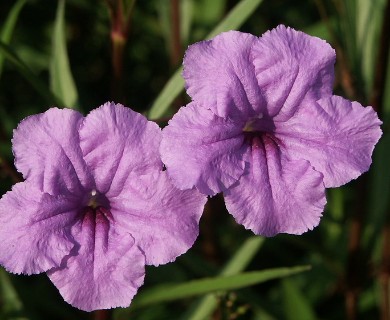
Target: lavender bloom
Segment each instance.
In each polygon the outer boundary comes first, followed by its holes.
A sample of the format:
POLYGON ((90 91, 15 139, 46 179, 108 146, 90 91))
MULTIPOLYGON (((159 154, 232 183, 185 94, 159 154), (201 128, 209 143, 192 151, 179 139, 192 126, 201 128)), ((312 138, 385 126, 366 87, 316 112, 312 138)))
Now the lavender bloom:
POLYGON ((180 109, 163 131, 163 138, 160 148, 162 159, 176 186, 183 190, 195 187, 207 196, 223 192, 227 209, 239 223, 257 234, 271 236, 280 233, 300 234, 318 225, 326 201, 324 188, 341 186, 368 170, 374 146, 381 136, 380 121, 371 107, 364 108, 357 102, 352 102, 332 94, 334 75, 335 52, 325 41, 280 25, 259 38, 249 34, 233 31, 221 34, 209 41, 203 41, 190 46, 185 54, 183 75, 185 79, 187 91, 194 101, 180 109))
POLYGON ((144 280, 145 264, 152 265, 164 264, 173 260, 192 246, 198 234, 198 222, 207 198, 193 190, 179 191, 169 181, 158 154, 161 132, 158 126, 141 115, 118 104, 106 103, 85 117, 73 110, 52 108, 42 114, 31 116, 22 121, 14 132, 13 145, 17 169, 23 174, 26 181, 17 184, 0 199, 0 262, 9 272, 29 274, 46 272, 65 300, 74 306, 86 311, 121 306, 128 306, 144 280))

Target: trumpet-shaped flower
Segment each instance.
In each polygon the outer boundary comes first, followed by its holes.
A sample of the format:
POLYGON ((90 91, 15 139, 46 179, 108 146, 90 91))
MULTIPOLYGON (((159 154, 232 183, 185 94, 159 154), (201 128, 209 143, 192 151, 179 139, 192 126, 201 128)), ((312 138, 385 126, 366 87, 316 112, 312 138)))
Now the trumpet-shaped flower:
POLYGON ((14 132, 13 145, 16 166, 26 180, 16 185, 0 199, 0 262, 9 272, 29 274, 46 272, 65 300, 74 306, 86 311, 121 306, 128 306, 144 280, 145 264, 154 265, 164 264, 173 260, 192 246, 198 234, 198 223, 206 198, 193 190, 183 191, 177 190, 169 181, 158 153, 161 136, 160 128, 141 115, 120 105, 107 103, 84 117, 75 110, 52 108, 42 114, 31 116, 22 121, 14 132))
POLYGON ((163 138, 160 151, 168 172, 177 187, 183 190, 195 187, 207 196, 223 192, 227 209, 239 223, 259 234, 270 236, 280 233, 300 234, 312 228, 318 224, 326 203, 325 188, 343 185, 369 169, 374 146, 381 136, 380 121, 371 107, 365 107, 332 94, 334 75, 335 51, 325 41, 280 25, 259 38, 245 33, 232 31, 216 36, 213 40, 199 42, 189 47, 184 58, 184 75, 187 92, 193 100, 189 105, 182 107, 163 130, 163 138))

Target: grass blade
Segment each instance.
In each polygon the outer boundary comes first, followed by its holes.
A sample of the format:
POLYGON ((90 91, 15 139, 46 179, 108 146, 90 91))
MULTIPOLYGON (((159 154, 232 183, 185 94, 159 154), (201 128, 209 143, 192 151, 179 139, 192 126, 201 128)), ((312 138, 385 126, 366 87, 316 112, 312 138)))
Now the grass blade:
MULTIPOLYGON (((21 10, 26 2, 26 0, 18 0, 14 5, 11 10, 7 17, 3 26, 2 27, 0 38, 3 43, 8 44, 10 43, 15 26, 21 10)), ((4 60, 4 55, 0 53, 0 76, 1 76, 4 60)))
POLYGON ((154 102, 149 112, 148 117, 149 119, 154 120, 162 117, 169 108, 174 99, 177 97, 184 88, 184 81, 181 75, 183 70, 181 66, 168 81, 159 95, 154 102))
POLYGON ((0 305, 1 307, 0 316, 6 317, 11 314, 14 315, 22 313, 23 306, 21 301, 8 275, 4 269, 0 268, 0 305))
MULTIPOLYGON (((264 242, 265 238, 257 236, 253 236, 248 239, 244 243, 235 254, 227 264, 221 271, 220 275, 225 276, 233 275, 238 273, 245 269, 250 262, 259 250, 264 242)), ((213 311, 217 305, 217 301, 216 296, 212 294, 209 294, 199 300, 193 308, 182 317, 183 319, 190 320, 201 320, 206 319, 213 311)))
MULTIPOLYGON (((148 115, 149 119, 157 119, 163 116, 173 101, 180 93, 184 88, 184 81, 181 76, 182 68, 179 68, 169 80, 161 92, 152 105, 148 115)), ((257 7, 261 4, 262 0, 242 0, 235 6, 222 22, 218 25, 207 35, 206 39, 211 38, 220 33, 226 31, 239 28, 254 11, 257 7)))
POLYGON ((220 33, 226 31, 239 28, 249 17, 256 9, 262 2, 262 0, 243 0, 238 3, 230 12, 222 22, 218 25, 207 35, 206 39, 210 39, 220 33))
POLYGON ((50 69, 50 86, 52 91, 57 97, 61 99, 66 107, 74 107, 77 102, 78 96, 75 84, 71 72, 67 53, 65 25, 64 19, 65 11, 65 0, 59 0, 57 10, 52 41, 52 53, 50 69))
POLYGON ((311 266, 295 266, 297 267, 285 268, 278 268, 259 271, 248 272, 235 275, 201 279, 178 284, 166 284, 157 286, 153 288, 147 289, 140 293, 134 300, 132 304, 133 309, 157 303, 170 301, 187 298, 192 296, 201 295, 217 291, 224 291, 235 290, 261 283, 270 280, 284 277, 309 270, 311 266))
POLYGON ((31 71, 28 67, 16 54, 8 45, 1 41, 0 42, 0 51, 4 56, 17 70, 31 85, 50 105, 62 105, 61 101, 52 94, 50 90, 42 80, 31 71))
POLYGON ((317 318, 309 302, 298 288, 288 279, 284 279, 282 282, 282 286, 284 301, 284 305, 285 319, 288 320, 302 319, 309 320, 316 320, 317 318))

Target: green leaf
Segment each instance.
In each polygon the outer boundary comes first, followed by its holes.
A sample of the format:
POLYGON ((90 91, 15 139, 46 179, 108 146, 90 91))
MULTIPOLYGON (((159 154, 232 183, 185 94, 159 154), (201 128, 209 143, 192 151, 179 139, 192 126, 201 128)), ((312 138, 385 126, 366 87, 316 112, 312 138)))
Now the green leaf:
POLYGON ((295 266, 297 267, 285 268, 279 268, 248 272, 235 275, 201 279, 178 284, 169 284, 159 285, 153 288, 147 289, 139 293, 132 303, 132 309, 146 306, 151 304, 170 301, 187 298, 192 296, 201 295, 217 291, 235 290, 254 285, 273 279, 284 277, 309 270, 311 266, 295 266))
POLYGON ((284 279, 282 282, 283 295, 284 299, 284 308, 285 318, 283 319, 290 320, 294 320, 298 319, 307 320, 315 320, 316 316, 310 305, 308 301, 299 289, 288 279, 284 279))
POLYGON ((333 28, 335 27, 336 21, 335 17, 330 17, 328 21, 326 23, 322 21, 312 24, 304 28, 303 29, 304 32, 312 36, 318 37, 329 42, 333 41, 331 33, 329 31, 327 24, 328 24, 333 28))
POLYGON ((357 4, 356 15, 356 32, 357 34, 356 39, 357 43, 356 47, 359 51, 358 53, 364 88, 366 96, 370 96, 370 92, 372 88, 375 70, 375 65, 378 52, 377 51, 379 39, 383 18, 383 13, 385 9, 385 1, 379 0, 366 1, 364 0, 356 0, 357 4))
POLYGON ((239 28, 249 17, 257 8, 261 4, 263 0, 242 0, 233 8, 220 24, 215 27, 208 35, 206 39, 212 38, 222 32, 239 28))
POLYGON ((125 20, 126 22, 131 16, 131 14, 134 8, 136 0, 122 0, 123 12, 123 17, 125 20))
MULTIPOLYGON (((179 68, 169 80, 161 92, 152 105, 148 115, 149 119, 157 119, 164 115, 169 108, 174 99, 180 94, 184 87, 184 81, 181 76, 182 68, 179 68)), ((210 32, 206 38, 207 39, 211 38, 220 33, 226 31, 239 28, 254 11, 261 4, 262 0, 242 0, 233 8, 223 21, 210 32)))
POLYGON ((4 56, 16 69, 31 85, 50 105, 62 105, 61 101, 52 94, 50 90, 42 80, 31 71, 28 67, 16 54, 8 45, 1 41, 0 42, 0 51, 4 56))
MULTIPOLYGON (((206 26, 207 25, 211 26, 216 25, 217 22, 221 21, 226 11, 226 6, 227 0, 215 0, 211 1, 207 0, 198 0, 193 4, 195 4, 194 19, 196 22, 198 24, 206 26)), ((204 36, 207 31, 205 30, 204 36)))
POLYGON ((189 40, 188 41, 189 38, 191 27, 193 19, 194 5, 194 0, 182 0, 180 4, 180 26, 181 40, 183 44, 187 44, 189 40))
POLYGON ((369 246, 373 247, 377 241, 381 241, 379 235, 385 223, 387 217, 390 204, 390 165, 389 167, 390 159, 390 132, 385 132, 376 146, 373 157, 373 163, 371 169, 371 177, 369 192, 369 209, 370 214, 367 218, 369 222, 366 228, 366 235, 369 246))
MULTIPOLYGON (((224 276, 228 276, 236 274, 244 270, 259 250, 264 242, 265 238, 257 236, 253 236, 248 239, 244 243, 235 254, 222 270, 220 275, 224 276)), ((191 310, 185 314, 182 318, 188 320, 201 320, 206 319, 211 314, 218 304, 216 296, 212 294, 209 294, 197 301, 195 306, 191 310)))
MULTIPOLYGON (((9 13, 3 26, 2 27, 0 38, 3 43, 8 44, 10 43, 15 26, 21 10, 26 2, 26 0, 18 0, 14 5, 9 13)), ((4 60, 4 55, 0 53, 0 74, 1 76, 4 60)))
POLYGON ((148 118, 152 120, 162 117, 169 108, 174 99, 177 97, 184 88, 184 81, 181 75, 183 70, 181 66, 168 81, 159 95, 154 102, 148 114, 148 118))
POLYGON ((17 314, 21 312, 23 308, 22 302, 19 298, 17 293, 7 273, 4 269, 0 268, 0 292, 1 310, 1 314, 4 316, 8 314, 17 314))
POLYGON ((57 97, 61 99, 66 107, 74 107, 77 103, 78 96, 75 84, 71 72, 67 53, 65 25, 64 19, 65 11, 65 0, 59 0, 58 3, 56 18, 52 40, 52 52, 50 68, 50 86, 52 91, 57 97))
POLYGON ((161 33, 165 40, 164 42, 166 46, 166 50, 169 55, 172 45, 172 34, 171 29, 172 29, 171 25, 172 21, 170 4, 171 0, 162 0, 156 2, 157 11, 158 11, 159 22, 161 29, 161 33))
POLYGON ((252 236, 244 242, 244 243, 234 255, 224 268, 223 268, 220 275, 228 276, 236 274, 244 270, 262 246, 265 240, 265 238, 258 236, 252 236))

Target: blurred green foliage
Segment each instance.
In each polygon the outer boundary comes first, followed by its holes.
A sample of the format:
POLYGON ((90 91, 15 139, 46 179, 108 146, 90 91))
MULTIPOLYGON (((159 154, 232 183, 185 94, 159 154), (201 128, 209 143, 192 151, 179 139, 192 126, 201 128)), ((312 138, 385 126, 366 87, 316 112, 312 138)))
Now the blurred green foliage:
POLYGON ((201 222, 199 239, 191 250, 173 263, 156 268, 148 266, 145 285, 140 289, 139 299, 151 303, 146 307, 119 309, 110 313, 89 315, 66 304, 45 275, 27 277, 11 275, 0 269, 0 319, 96 319, 100 316, 117 319, 187 319, 191 320, 212 319, 365 319, 390 318, 386 304, 389 295, 390 253, 385 247, 390 238, 385 231, 390 225, 390 141, 389 132, 390 110, 390 64, 386 66, 386 56, 378 59, 386 44, 381 39, 382 25, 390 16, 384 16, 387 0, 324 0, 244 0, 240 2, 227 0, 180 0, 179 19, 180 48, 174 48, 175 39, 172 30, 172 0, 137 1, 131 12, 127 41, 123 54, 123 96, 117 101, 113 90, 111 32, 110 16, 106 1, 68 0, 53 1, 27 0, 3 0, 0 4, 0 193, 5 193, 20 177, 15 173, 11 148, 12 131, 23 117, 44 111, 53 105, 73 107, 85 113, 109 100, 120 102, 154 118, 168 117, 159 121, 162 125, 188 97, 180 94, 183 83, 177 70, 181 63, 172 59, 175 49, 182 57, 187 46, 206 37, 218 26, 227 21, 240 26, 240 30, 258 35, 282 23, 329 41, 337 50, 335 92, 366 104, 374 104, 382 117, 384 135, 376 150, 370 173, 342 188, 328 190, 328 204, 319 228, 300 236, 281 235, 268 239, 254 237, 228 215, 220 195, 211 199, 201 222), (259 275, 267 269, 275 270, 274 279, 295 271, 289 267, 309 264, 312 269, 281 280, 249 282, 244 286, 237 286, 231 281, 254 273, 259 275), (168 283, 171 289, 169 303, 153 297, 163 297, 168 283), (210 278, 196 282, 198 293, 193 293, 189 280, 210 278), (385 75, 379 84, 376 80, 381 66, 385 75), (378 89, 384 96, 378 101, 373 98, 378 89), (172 86, 163 92, 165 84, 172 86))

